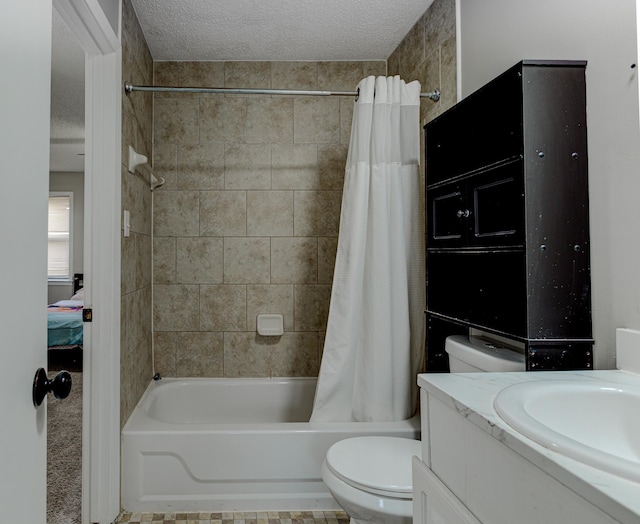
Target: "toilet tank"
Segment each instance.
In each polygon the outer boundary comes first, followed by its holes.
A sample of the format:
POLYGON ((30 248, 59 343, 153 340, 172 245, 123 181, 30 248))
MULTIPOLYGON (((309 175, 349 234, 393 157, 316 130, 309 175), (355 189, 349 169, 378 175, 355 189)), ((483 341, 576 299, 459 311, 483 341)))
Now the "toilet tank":
POLYGON ((451 373, 478 372, 492 372, 525 371, 525 356, 514 349, 507 347, 498 342, 490 341, 481 338, 456 335, 448 337, 445 342, 445 350, 449 356, 449 364, 451 373))

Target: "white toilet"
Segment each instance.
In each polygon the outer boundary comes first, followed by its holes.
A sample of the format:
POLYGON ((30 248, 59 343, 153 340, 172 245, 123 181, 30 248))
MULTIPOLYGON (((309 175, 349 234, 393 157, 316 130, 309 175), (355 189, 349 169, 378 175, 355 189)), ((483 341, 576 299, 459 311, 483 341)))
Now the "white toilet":
MULTIPOLYGON (((328 450, 321 472, 323 480, 337 502, 351 518, 351 524, 411 524, 413 513, 412 484, 412 459, 414 455, 421 457, 421 441, 396 437, 368 436, 345 439, 334 444, 328 450)), ((525 371, 525 356, 507 347, 475 337, 453 336, 446 339, 445 349, 449 355, 451 372, 484 372, 525 371)))
POLYGON ((367 523, 384 524, 410 524, 412 520, 412 456, 416 455, 421 457, 421 441, 396 437, 374 436, 347 438, 334 444, 328 450, 321 472, 322 477, 334 498, 351 518, 351 524, 367 523))
POLYGON ((450 372, 455 373, 478 372, 498 372, 525 371, 525 358, 523 354, 498 342, 490 341, 472 336, 457 335, 448 337, 445 342, 445 350, 449 356, 450 372))

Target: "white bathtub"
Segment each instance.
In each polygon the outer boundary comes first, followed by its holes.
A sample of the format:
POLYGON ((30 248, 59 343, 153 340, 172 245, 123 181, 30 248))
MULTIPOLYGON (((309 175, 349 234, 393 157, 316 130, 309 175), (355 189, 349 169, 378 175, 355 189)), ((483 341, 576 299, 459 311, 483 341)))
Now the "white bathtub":
POLYGON ((363 435, 388 435, 419 439, 420 426, 419 415, 405 421, 389 423, 309 423, 316 382, 316 378, 287 378, 283 379, 165 379, 151 383, 123 429, 122 440, 122 504, 125 511, 175 512, 180 511, 286 510, 339 509, 320 477, 321 464, 329 447, 341 439, 363 435))

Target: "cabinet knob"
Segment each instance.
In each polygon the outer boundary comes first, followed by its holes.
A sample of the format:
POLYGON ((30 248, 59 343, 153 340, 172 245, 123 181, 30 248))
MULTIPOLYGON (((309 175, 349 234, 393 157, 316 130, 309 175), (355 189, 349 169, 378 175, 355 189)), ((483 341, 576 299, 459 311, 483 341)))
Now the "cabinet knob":
POLYGON ((456 214, 458 218, 468 218, 470 215, 470 211, 467 209, 463 210, 458 210, 456 214))

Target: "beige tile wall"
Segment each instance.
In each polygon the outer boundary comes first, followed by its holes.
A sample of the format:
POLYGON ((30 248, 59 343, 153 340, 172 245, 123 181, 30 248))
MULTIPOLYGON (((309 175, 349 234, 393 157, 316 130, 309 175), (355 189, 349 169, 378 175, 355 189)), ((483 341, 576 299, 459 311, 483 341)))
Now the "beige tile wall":
MULTIPOLYGON (((155 368, 166 376, 284 376, 317 374, 326 323, 338 229, 344 164, 348 145, 353 101, 348 98, 320 98, 249 96, 140 94, 123 98, 123 163, 128 157, 127 145, 152 158, 155 172, 167 181, 155 194, 154 240, 151 246, 151 195, 142 180, 127 173, 123 164, 123 208, 132 211, 132 235, 122 241, 122 322, 121 349, 122 421, 126 419, 148 383, 152 368, 151 341, 151 262, 153 257, 155 368), (265 339, 255 334, 256 314, 275 311, 284 314, 285 336, 265 339)), ((363 76, 387 74, 384 62, 153 62, 129 0, 123 2, 123 78, 140 84, 352 90, 363 76)), ((388 74, 399 74, 407 80, 420 79, 424 92, 439 87, 443 93, 441 102, 422 101, 422 125, 455 103, 455 0, 436 0, 388 60, 388 74)))
POLYGON ((388 69, 390 75, 400 74, 406 80, 417 80, 421 82, 423 92, 433 91, 438 87, 441 92, 441 99, 436 103, 424 97, 421 102, 421 160, 423 164, 422 172, 423 176, 422 183, 424 188, 425 181, 424 177, 425 139, 423 126, 457 103, 456 40, 455 0, 435 0, 388 59, 388 69))
MULTIPOLYGON (((131 212, 131 233, 129 237, 122 236, 121 247, 121 425, 125 422, 150 381, 152 373, 151 337, 151 193, 141 178, 128 173, 127 168, 129 144, 137 151, 151 158, 153 134, 152 95, 138 93, 122 98, 122 209, 131 212)), ((152 80, 153 69, 152 60, 143 35, 129 0, 124 0, 122 19, 122 78, 137 84, 149 84, 152 80)))
MULTIPOLYGON (((153 244, 155 369, 165 376, 225 376, 230 377, 315 376, 318 372, 330 297, 341 204, 343 175, 350 132, 353 103, 352 98, 219 95, 183 95, 157 94, 154 100, 154 171, 167 182, 154 193, 154 240, 153 244), (262 337, 256 334, 256 316, 261 313, 283 314, 285 334, 280 337, 262 337)), ((156 85, 339 90, 352 91, 364 76, 386 74, 386 62, 155 62, 153 79, 156 85)))
MULTIPOLYGON (((400 74, 405 80, 420 80, 423 92, 428 92, 440 88, 442 98, 436 103, 428 99, 423 99, 421 103, 421 127, 455 104, 457 100, 456 75, 456 59, 455 0, 435 0, 388 59, 388 69, 390 75, 400 74)), ((424 159, 424 148, 420 157, 424 159)), ((421 142, 424 147, 424 135, 421 142)))

